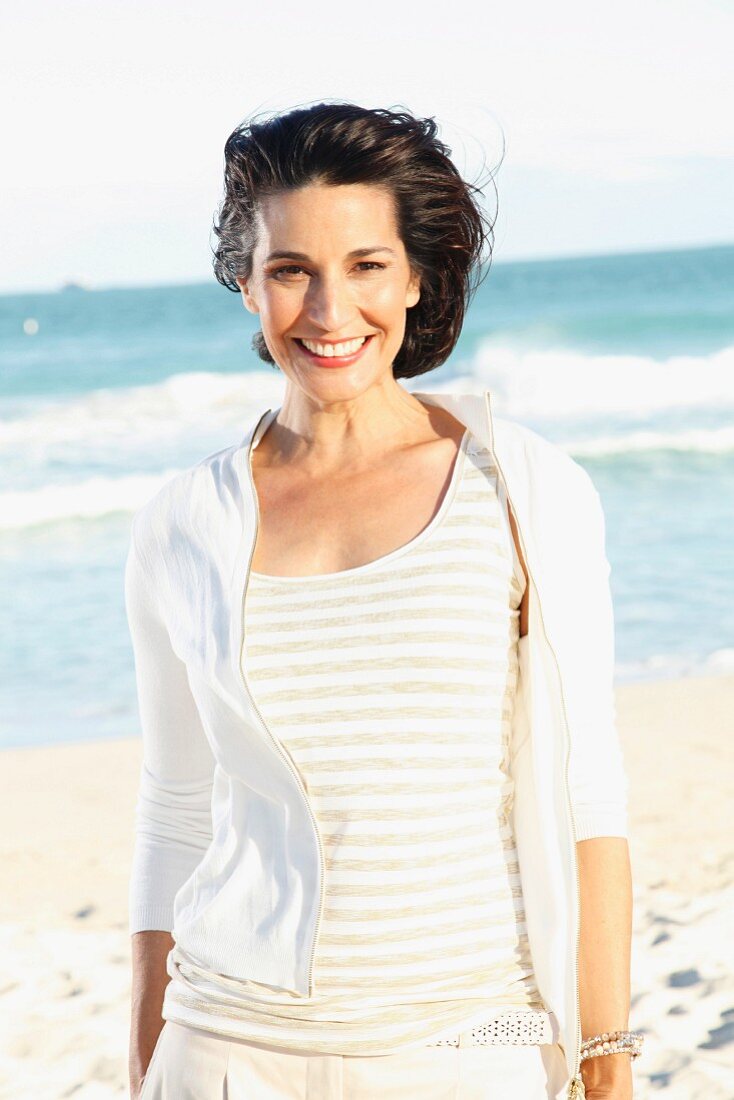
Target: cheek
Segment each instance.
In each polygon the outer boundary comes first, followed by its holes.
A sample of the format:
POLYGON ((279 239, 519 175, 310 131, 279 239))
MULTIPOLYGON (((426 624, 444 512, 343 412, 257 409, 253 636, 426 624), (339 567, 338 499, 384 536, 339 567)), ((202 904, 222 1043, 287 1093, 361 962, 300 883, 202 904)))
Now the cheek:
POLYGON ((396 283, 386 283, 379 286, 374 286, 363 293, 363 300, 364 304, 380 314, 386 319, 391 319, 392 323, 402 323, 406 307, 405 302, 405 287, 396 283))
POLYGON ((261 302, 261 313, 264 317, 270 329, 275 333, 286 330, 292 326, 302 312, 303 306, 303 296, 294 290, 289 293, 278 292, 277 290, 265 293, 261 302))

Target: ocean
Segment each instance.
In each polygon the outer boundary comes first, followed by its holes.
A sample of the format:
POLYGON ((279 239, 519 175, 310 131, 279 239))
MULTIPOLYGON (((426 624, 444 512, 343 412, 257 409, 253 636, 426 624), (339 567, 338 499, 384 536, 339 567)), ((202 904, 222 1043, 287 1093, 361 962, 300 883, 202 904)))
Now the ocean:
MULTIPOLYGON (((234 295, 212 280, 209 284, 126 289, 80 289, 0 296, 0 556, 3 572, 1 747, 132 736, 139 731, 132 655, 124 610, 123 571, 132 514, 174 473, 241 439, 257 410, 282 402, 283 375, 259 360, 250 345, 257 321, 234 295)), ((471 305, 460 342, 441 370, 401 383, 409 390, 491 390, 494 413, 525 423, 564 448, 589 471, 604 503, 616 627, 616 674, 619 682, 734 671, 734 245, 692 250, 493 264, 471 305)))

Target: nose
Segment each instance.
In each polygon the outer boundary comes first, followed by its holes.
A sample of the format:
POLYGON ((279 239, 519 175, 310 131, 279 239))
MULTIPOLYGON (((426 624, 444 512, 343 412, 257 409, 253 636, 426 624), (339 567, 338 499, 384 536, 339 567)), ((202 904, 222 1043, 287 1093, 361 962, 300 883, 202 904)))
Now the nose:
POLYGON ((355 314, 355 304, 352 290, 344 276, 337 274, 326 274, 311 280, 304 304, 309 321, 326 333, 341 334, 348 326, 355 314))

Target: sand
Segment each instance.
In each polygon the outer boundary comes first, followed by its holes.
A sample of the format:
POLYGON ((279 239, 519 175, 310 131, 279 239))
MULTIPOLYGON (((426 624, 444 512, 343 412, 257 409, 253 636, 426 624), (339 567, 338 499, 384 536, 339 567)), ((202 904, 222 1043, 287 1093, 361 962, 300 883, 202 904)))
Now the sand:
MULTIPOLYGON (((126 1096, 130 976, 127 895, 141 741, 134 738, 106 742, 6 750, 0 753, 0 844, 3 874, 0 895, 0 1099, 15 1100, 99 1100, 126 1096)), ((642 1057, 634 1063, 635 1100, 732 1100, 734 1096, 734 833, 731 826, 734 692, 734 675, 620 685, 616 690, 619 725, 631 785, 630 848, 635 885, 631 1027, 646 1034, 642 1057)))

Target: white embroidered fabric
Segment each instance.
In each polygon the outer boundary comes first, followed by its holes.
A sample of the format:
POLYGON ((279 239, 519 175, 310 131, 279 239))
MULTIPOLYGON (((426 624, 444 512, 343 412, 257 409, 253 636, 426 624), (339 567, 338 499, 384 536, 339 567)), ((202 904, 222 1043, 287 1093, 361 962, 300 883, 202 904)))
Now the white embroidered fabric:
MULTIPOLYGON (((471 1029, 469 1045, 482 1045, 505 1044, 516 1045, 551 1044, 555 1042, 552 1023, 549 1013, 529 1010, 505 1013, 483 1024, 471 1029)), ((460 1032, 455 1035, 432 1042, 425 1045, 442 1045, 459 1046, 460 1032)))

